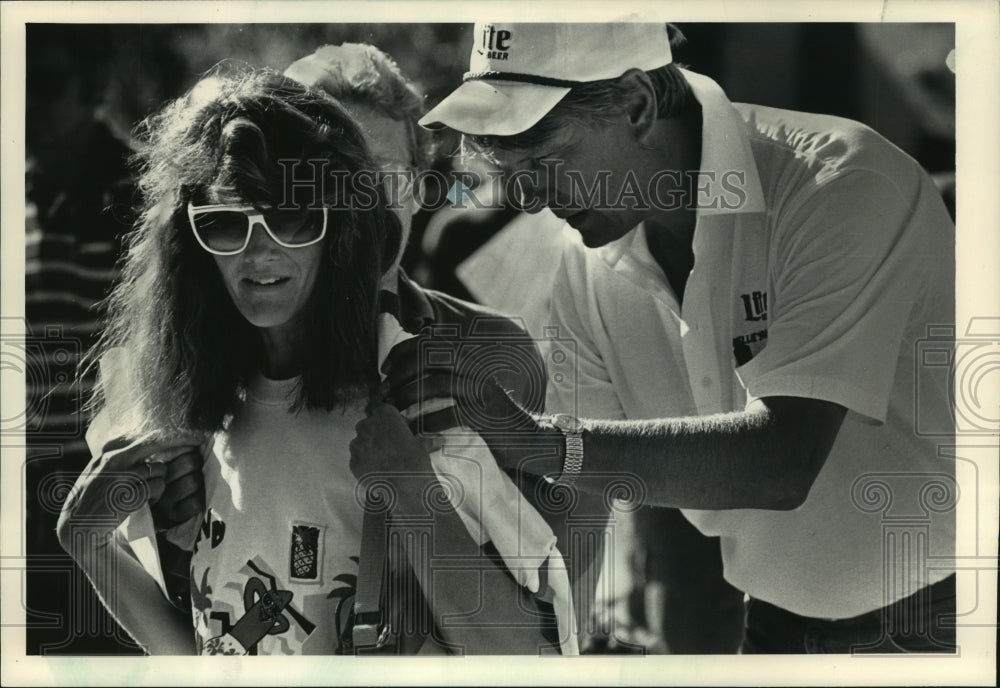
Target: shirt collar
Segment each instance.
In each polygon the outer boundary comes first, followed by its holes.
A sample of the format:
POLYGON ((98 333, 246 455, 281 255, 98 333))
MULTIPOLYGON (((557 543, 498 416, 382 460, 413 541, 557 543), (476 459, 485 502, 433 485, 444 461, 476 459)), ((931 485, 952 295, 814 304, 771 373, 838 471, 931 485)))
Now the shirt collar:
MULTIPOLYGON (((700 167, 702 178, 699 186, 708 190, 698 196, 697 218, 710 215, 764 212, 765 206, 761 184, 746 129, 746 124, 718 84, 707 76, 681 69, 702 109, 702 145, 700 167), (743 193, 743 202, 735 203, 734 187, 743 193)), ((643 222, 631 231, 598 250, 604 261, 616 269, 634 270, 637 266, 633 261, 627 261, 627 268, 620 261, 624 256, 631 255, 642 270, 652 275, 663 274, 648 249, 643 222)), ((701 224, 697 223, 695 232, 697 237, 701 224)))
POLYGON ((400 267, 397 273, 397 277, 394 290, 383 285, 379 295, 379 312, 393 315, 403 328, 411 334, 415 334, 425 327, 435 322, 435 316, 433 307, 426 295, 408 276, 400 267))
POLYGON ((702 121, 701 182, 698 186, 709 189, 707 194, 699 194, 697 214, 702 215, 734 213, 763 212, 765 207, 761 184, 746 129, 746 124, 718 84, 707 76, 681 69, 702 109, 702 121), (738 203, 734 203, 740 193, 744 196, 738 203))

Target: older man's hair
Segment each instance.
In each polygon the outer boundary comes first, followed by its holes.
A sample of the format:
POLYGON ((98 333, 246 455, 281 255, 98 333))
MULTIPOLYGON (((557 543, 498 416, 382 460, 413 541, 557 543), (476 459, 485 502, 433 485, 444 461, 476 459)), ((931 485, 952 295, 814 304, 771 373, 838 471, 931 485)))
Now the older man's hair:
POLYGON ((414 84, 402 74, 397 64, 389 55, 369 44, 345 43, 341 45, 324 45, 311 54, 295 62, 286 69, 285 75, 308 86, 321 89, 348 106, 352 104, 367 106, 383 115, 406 125, 413 168, 417 170, 427 169, 433 157, 433 136, 415 123, 427 110, 424 98, 414 84))

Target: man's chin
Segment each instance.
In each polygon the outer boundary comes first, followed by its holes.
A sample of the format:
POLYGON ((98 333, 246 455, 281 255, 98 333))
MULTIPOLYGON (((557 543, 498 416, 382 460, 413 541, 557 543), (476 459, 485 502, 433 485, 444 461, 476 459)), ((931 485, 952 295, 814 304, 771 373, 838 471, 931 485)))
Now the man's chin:
POLYGON ((606 245, 619 238, 611 227, 590 211, 583 211, 566 219, 567 223, 579 233, 583 244, 588 248, 598 248, 606 245))
POLYGON ((577 230, 581 237, 583 245, 588 248, 599 248, 609 243, 613 238, 585 231, 577 230))
POLYGON ((565 218, 565 222, 578 232, 579 232, 584 239, 584 243, 589 245, 588 236, 591 240, 596 239, 594 230, 591 227, 591 223, 587 221, 591 219, 591 212, 587 210, 583 210, 565 218))

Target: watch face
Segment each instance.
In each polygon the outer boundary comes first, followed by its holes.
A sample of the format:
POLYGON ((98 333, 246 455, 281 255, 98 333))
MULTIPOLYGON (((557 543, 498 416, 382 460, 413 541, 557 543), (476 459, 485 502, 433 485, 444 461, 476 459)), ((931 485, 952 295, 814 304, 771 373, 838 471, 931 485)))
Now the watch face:
POLYGON ((562 431, 568 433, 580 433, 583 429, 583 423, 572 415, 560 413, 553 416, 552 421, 553 425, 562 431))

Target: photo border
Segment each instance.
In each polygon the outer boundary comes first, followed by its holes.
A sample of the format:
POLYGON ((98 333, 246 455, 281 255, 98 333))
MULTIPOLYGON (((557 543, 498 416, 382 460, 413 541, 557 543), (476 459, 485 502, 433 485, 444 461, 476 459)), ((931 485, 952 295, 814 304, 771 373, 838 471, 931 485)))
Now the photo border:
MULTIPOLYGON (((24 438, 4 436, 0 496, 0 585, 3 589, 0 680, 4 685, 162 684, 279 685, 369 684, 373 683, 463 685, 529 684, 736 685, 995 685, 998 486, 997 435, 956 440, 958 455, 976 465, 977 482, 961 486, 976 491, 977 500, 959 500, 958 523, 977 526, 959 529, 958 611, 971 607, 978 587, 977 612, 958 628, 959 657, 734 656, 564 657, 469 657, 465 658, 265 657, 221 663, 214 658, 47 657, 25 655, 23 600, 11 591, 21 591, 26 556, 21 549, 24 438)), ((973 317, 1000 315, 997 226, 1000 215, 1000 82, 1000 7, 990 0, 861 2, 632 2, 620 5, 591 1, 501 2, 481 3, 418 0, 411 2, 6 2, 0 5, 2 164, 3 173, 0 250, 3 279, 0 306, 4 318, 24 316, 23 170, 24 164, 24 23, 31 21, 98 23, 212 23, 408 22, 472 22, 487 12, 491 17, 543 21, 725 21, 956 22, 957 212, 957 329, 960 335, 973 317)), ((8 418, 24 405, 25 388, 4 376, 1 417, 8 418)))

